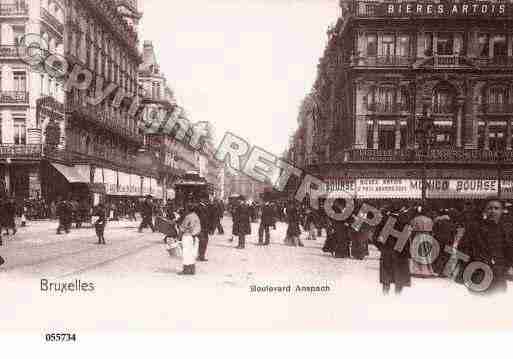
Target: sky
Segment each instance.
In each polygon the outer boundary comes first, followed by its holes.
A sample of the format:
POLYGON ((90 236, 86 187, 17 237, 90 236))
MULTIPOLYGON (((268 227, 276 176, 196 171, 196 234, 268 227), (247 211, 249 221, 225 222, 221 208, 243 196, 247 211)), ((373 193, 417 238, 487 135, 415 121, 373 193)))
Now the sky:
POLYGON ((289 137, 297 127, 297 115, 301 101, 311 89, 316 75, 318 61, 323 52, 327 40, 326 29, 335 22, 339 14, 338 0, 138 0, 144 15, 140 27, 140 41, 149 40, 153 42, 160 66, 180 105, 184 106, 192 122, 209 121, 214 125, 217 142, 229 131, 245 139, 251 144, 259 146, 279 156, 287 148, 289 137))

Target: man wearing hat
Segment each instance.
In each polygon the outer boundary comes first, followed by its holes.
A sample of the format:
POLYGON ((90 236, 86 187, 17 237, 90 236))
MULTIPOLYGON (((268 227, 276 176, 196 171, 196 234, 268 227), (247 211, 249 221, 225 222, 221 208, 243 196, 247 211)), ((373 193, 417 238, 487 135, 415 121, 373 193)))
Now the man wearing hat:
POLYGON ((152 230, 154 232, 155 232, 155 228, 153 224, 153 213, 154 209, 152 201, 152 196, 148 195, 142 205, 141 208, 142 221, 139 227, 139 232, 141 233, 143 229, 147 227, 148 225, 152 230))
POLYGON ((233 226, 233 235, 237 235, 239 239, 237 249, 245 249, 245 236, 251 234, 250 210, 249 206, 245 202, 245 197, 240 195, 238 204, 235 209, 234 221, 233 226))

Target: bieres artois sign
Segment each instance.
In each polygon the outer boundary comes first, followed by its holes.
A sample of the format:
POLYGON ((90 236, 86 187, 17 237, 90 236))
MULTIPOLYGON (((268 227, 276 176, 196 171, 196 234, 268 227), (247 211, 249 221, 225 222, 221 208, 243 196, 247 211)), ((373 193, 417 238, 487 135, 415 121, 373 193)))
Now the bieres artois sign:
POLYGON ((384 16, 403 17, 415 16, 420 17, 458 17, 481 16, 501 17, 509 15, 510 10, 507 3, 501 2, 494 3, 490 2, 474 1, 464 1, 457 3, 444 1, 435 3, 436 2, 412 2, 392 3, 388 2, 383 4, 381 10, 384 16))

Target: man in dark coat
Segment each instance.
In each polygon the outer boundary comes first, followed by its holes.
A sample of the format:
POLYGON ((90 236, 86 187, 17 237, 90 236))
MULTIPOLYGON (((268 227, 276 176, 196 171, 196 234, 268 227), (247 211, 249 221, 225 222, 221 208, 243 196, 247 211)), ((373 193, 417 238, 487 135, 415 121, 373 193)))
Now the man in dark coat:
POLYGON ((212 234, 213 234, 217 228, 217 230, 220 235, 224 234, 224 230, 222 224, 222 220, 224 216, 224 212, 225 210, 223 202, 219 199, 216 199, 213 204, 214 211, 215 217, 214 215, 215 222, 213 223, 212 230, 212 234))
POLYGON ((245 202, 245 197, 241 196, 237 205, 234 210, 234 214, 233 235, 238 236, 238 244, 237 249, 245 249, 245 236, 251 234, 251 210, 249 206, 245 202))
POLYGON ((211 231, 212 224, 211 219, 212 213, 214 210, 213 206, 207 201, 203 200, 198 204, 196 212, 200 220, 201 230, 199 236, 198 256, 197 259, 199 261, 207 261, 206 257, 205 257, 208 245, 209 238, 209 234, 211 231))
POLYGON ((261 222, 259 228, 259 240, 258 245, 270 245, 270 227, 274 225, 275 221, 275 215, 273 205, 269 202, 265 202, 262 207, 261 222), (264 233, 265 235, 265 242, 264 239, 264 233))
POLYGON ((446 246, 452 247, 457 233, 457 227, 454 219, 450 217, 450 212, 446 209, 439 210, 439 215, 434 220, 433 231, 433 235, 440 247, 440 252, 437 258, 433 264, 434 271, 440 276, 444 276, 443 272, 446 264, 450 258, 450 254, 445 251, 446 246))
POLYGON ((9 235, 9 229, 12 229, 13 235, 16 234, 17 231, 15 223, 16 209, 16 205, 14 199, 13 200, 12 198, 7 200, 4 207, 4 211, 6 218, 6 234, 9 235))
MULTIPOLYGON (((476 261, 487 264, 491 269, 493 273, 493 277, 489 287, 479 293, 490 294, 507 291, 507 273, 513 262, 513 244, 511 232, 505 224, 503 219, 504 205, 500 199, 489 199, 485 207, 485 213, 486 219, 470 224, 465 227, 465 233, 458 248, 460 252, 470 256, 470 261, 466 264, 476 261)), ((483 271, 476 271, 472 277, 472 283, 479 284, 484 279, 484 275, 483 271)))
POLYGON ((57 230, 57 234, 60 235, 62 229, 67 233, 69 233, 73 217, 73 208, 70 202, 66 200, 60 200, 57 205, 56 210, 56 214, 59 220, 59 224, 57 230))
POLYGON ((151 198, 151 196, 147 196, 141 207, 142 222, 141 223, 138 230, 141 233, 143 229, 149 226, 151 228, 152 232, 155 232, 155 228, 153 223, 153 219, 154 207, 151 198))
POLYGON ((395 230, 402 231, 409 222, 409 215, 404 213, 385 211, 385 215, 383 221, 376 227, 375 234, 376 235, 374 243, 381 253, 379 267, 379 277, 383 290, 383 294, 388 295, 391 288, 391 283, 395 284, 395 293, 400 294, 404 287, 411 287, 411 277, 409 261, 410 244, 408 239, 408 242, 400 252, 395 249, 397 239, 392 237, 387 238, 383 244, 380 234, 389 216, 397 219, 395 230))

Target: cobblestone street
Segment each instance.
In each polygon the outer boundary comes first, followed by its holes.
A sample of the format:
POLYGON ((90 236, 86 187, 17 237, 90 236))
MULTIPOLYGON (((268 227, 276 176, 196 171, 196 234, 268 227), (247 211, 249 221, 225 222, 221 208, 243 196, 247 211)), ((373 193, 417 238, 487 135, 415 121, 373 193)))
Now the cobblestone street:
MULTIPOLYGON (((0 315, 2 328, 69 328, 92 329, 98 326, 104 329, 266 329, 308 329, 312 328, 364 330, 416 328, 414 330, 464 329, 468 323, 476 321, 482 326, 510 327, 512 320, 511 310, 500 310, 511 302, 511 294, 501 298, 483 299, 469 296, 464 288, 442 279, 413 279, 413 285, 399 298, 381 296, 378 280, 378 252, 371 248, 371 256, 363 261, 332 258, 320 250, 325 237, 315 241, 304 240, 305 248, 295 248, 282 245, 286 225, 280 224, 272 234, 271 247, 256 247, 257 224, 254 224, 245 250, 234 249, 235 244, 228 241, 229 235, 214 235, 207 252, 208 262, 197 264, 197 276, 184 278, 175 274, 180 268, 180 259, 168 255, 160 233, 138 233, 135 222, 110 222, 106 234, 107 246, 98 246, 92 228, 74 229, 67 235, 55 235, 56 222, 37 222, 20 229, 14 240, 5 242, 0 251, 6 262, 0 270, 3 303, 0 315), (55 282, 71 282, 77 280, 95 283, 95 293, 49 293, 40 291, 40 282, 43 278, 55 282), (292 286, 292 293, 251 293, 251 285, 292 286), (294 292, 296 286, 330 286, 330 292, 294 292), (490 311, 489 301, 494 301, 494 312, 490 311), (31 305, 34 299, 40 304, 36 307, 31 305), (483 311, 476 310, 482 304, 483 311)), ((231 219, 224 219, 225 233, 231 233, 231 219)))

